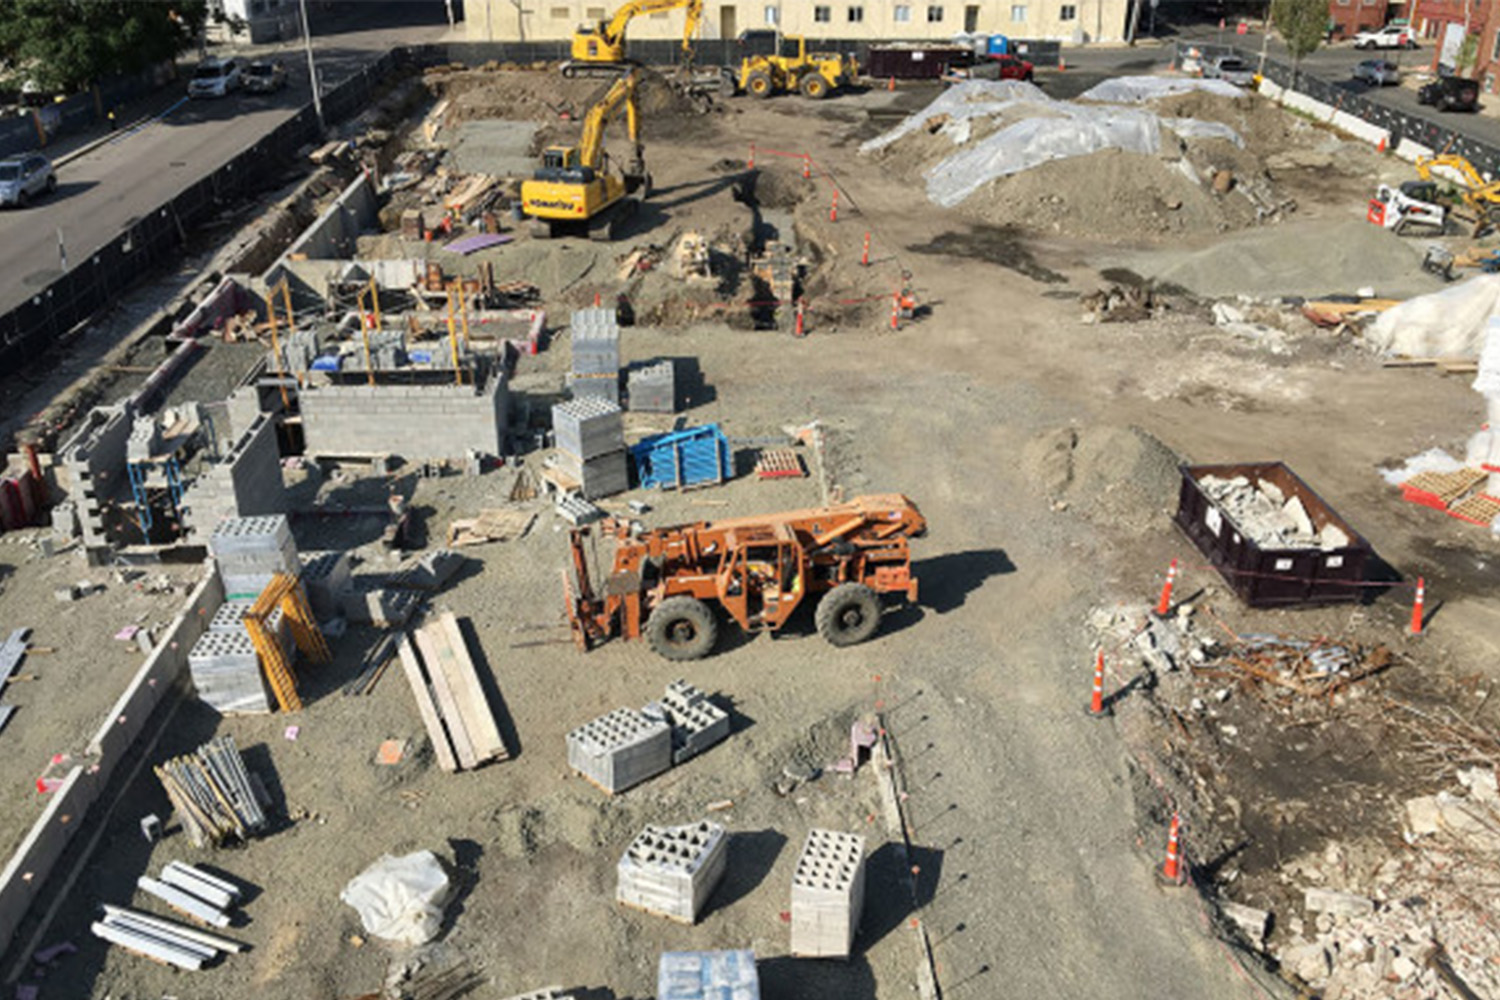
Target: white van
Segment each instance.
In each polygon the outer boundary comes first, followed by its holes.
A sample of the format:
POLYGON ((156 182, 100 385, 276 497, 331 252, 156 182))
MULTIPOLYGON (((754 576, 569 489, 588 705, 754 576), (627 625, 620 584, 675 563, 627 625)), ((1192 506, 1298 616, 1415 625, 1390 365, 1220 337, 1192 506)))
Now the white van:
POLYGON ((216 98, 225 96, 232 91, 241 88, 242 69, 237 59, 206 59, 195 70, 188 87, 189 96, 195 98, 216 98))

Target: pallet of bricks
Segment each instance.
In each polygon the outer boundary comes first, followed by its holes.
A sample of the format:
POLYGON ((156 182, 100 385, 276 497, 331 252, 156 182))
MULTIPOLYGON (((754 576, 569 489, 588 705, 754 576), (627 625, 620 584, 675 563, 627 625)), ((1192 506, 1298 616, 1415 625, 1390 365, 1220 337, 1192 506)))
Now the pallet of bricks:
POLYGON ((620 333, 615 310, 595 307, 573 311, 570 327, 571 363, 567 385, 574 399, 589 397, 604 399, 619 405, 620 333))
POLYGON ((648 825, 629 846, 617 865, 617 901, 623 905, 687 924, 694 924, 725 872, 727 856, 727 838, 724 828, 716 823, 701 821, 695 824, 676 826, 648 825))
POLYGON ((509 760, 509 754, 456 617, 446 612, 435 621, 412 631, 400 641, 398 652, 440 767, 449 772, 474 769, 487 762, 509 760))
POLYGON ((556 466, 566 479, 577 484, 578 493, 590 500, 622 492, 629 488, 629 465, 624 438, 622 413, 616 401, 592 397, 581 397, 553 406, 552 417, 557 453, 556 466))
POLYGON ((854 834, 814 829, 809 831, 794 871, 791 892, 791 954, 800 957, 850 957, 863 905, 865 880, 864 837, 854 834))

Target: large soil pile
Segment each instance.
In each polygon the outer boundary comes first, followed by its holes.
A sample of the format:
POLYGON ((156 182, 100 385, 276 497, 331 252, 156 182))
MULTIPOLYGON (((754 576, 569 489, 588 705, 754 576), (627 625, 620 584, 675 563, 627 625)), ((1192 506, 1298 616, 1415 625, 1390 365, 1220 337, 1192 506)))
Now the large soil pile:
MULTIPOLYGON (((436 96, 449 101, 444 124, 450 127, 465 121, 489 119, 524 120, 547 122, 582 118, 593 104, 604 97, 614 80, 608 79, 566 79, 559 73, 540 74, 535 72, 502 69, 448 70, 429 71, 425 81, 436 96)), ((637 103, 641 112, 643 133, 682 136, 685 130, 710 128, 708 119, 698 113, 691 104, 657 73, 644 71, 637 89, 637 103)))

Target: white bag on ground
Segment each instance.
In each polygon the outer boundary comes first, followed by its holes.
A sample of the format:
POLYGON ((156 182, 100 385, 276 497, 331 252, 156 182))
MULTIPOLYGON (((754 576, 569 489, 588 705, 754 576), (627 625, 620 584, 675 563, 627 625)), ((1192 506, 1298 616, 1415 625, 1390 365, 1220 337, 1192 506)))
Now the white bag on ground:
POLYGON ((348 883, 339 898, 358 912, 364 929, 376 937, 406 945, 419 945, 431 940, 440 928, 444 903, 448 894, 449 880, 441 864, 431 851, 423 851, 399 857, 384 856, 348 883))
POLYGON ((1439 291, 1407 300, 1381 313, 1366 328, 1364 339, 1372 348, 1385 353, 1419 357, 1476 358, 1484 341, 1488 320, 1500 313, 1500 275, 1480 275, 1439 291))

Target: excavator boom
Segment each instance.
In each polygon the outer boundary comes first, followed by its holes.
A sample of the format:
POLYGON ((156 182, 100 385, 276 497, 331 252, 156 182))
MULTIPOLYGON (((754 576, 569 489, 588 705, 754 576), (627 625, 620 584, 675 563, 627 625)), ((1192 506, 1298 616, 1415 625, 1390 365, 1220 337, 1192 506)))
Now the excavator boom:
POLYGON ((703 11, 703 0, 628 0, 608 20, 583 25, 573 35, 570 60, 563 64, 563 75, 572 76, 581 68, 596 67, 619 67, 627 64, 625 46, 627 29, 632 20, 641 14, 666 12, 684 8, 686 16, 682 38, 682 48, 687 63, 692 63, 692 41, 700 25, 703 11))

